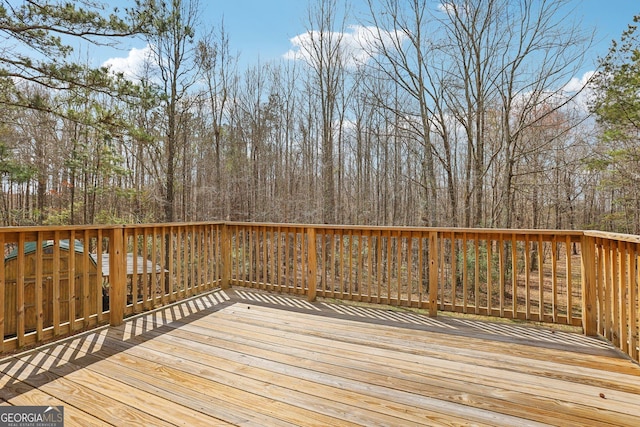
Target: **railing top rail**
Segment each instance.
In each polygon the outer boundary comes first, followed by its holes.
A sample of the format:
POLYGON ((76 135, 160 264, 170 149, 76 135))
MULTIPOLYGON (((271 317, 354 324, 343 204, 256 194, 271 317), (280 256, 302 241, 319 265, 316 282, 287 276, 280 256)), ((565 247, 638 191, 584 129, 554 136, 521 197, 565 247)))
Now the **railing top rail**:
POLYGON ((511 235, 516 234, 555 235, 579 237, 583 235, 583 230, 564 230, 542 229, 515 229, 493 228, 473 228, 451 227, 430 227, 408 226, 385 226, 363 225, 312 224, 284 223, 237 222, 227 222, 226 224, 231 225, 255 227, 283 227, 324 229, 335 230, 370 230, 393 231, 415 231, 426 232, 433 231, 451 233, 471 233, 494 234, 506 234, 511 235))
POLYGON ((113 229, 122 228, 122 225, 86 225, 46 226, 10 226, 0 227, 0 233, 24 233, 44 231, 46 232, 65 231, 69 231, 107 229, 113 229))
POLYGON ((150 228, 154 227, 158 228, 181 227, 196 226, 200 226, 221 225, 230 224, 229 222, 221 221, 198 221, 196 222, 181 222, 159 223, 148 223, 130 224, 126 224, 122 226, 126 229, 133 228, 150 228))
POLYGON ((600 238, 611 240, 615 240, 620 241, 632 243, 640 243, 640 236, 620 233, 606 232, 594 230, 585 230, 583 232, 585 236, 600 238))
POLYGON ((517 235, 567 236, 578 238, 582 236, 588 236, 634 243, 640 243, 640 236, 594 230, 517 229, 493 228, 434 227, 404 226, 347 225, 329 224, 272 223, 266 222, 202 221, 197 222, 148 223, 142 224, 83 225, 29 226, 14 226, 0 227, 0 233, 16 233, 68 231, 127 229, 144 228, 164 228, 177 227, 221 225, 243 226, 250 227, 295 228, 299 229, 312 228, 319 230, 379 231, 406 232, 421 232, 425 233, 433 231, 444 233, 468 234, 517 235))
POLYGON ((107 225, 103 224, 67 225, 63 225, 47 226, 43 225, 37 226, 10 226, 0 227, 0 233, 31 232, 35 232, 44 231, 48 232, 55 231, 61 231, 96 230, 100 229, 105 230, 119 229, 123 228, 127 229, 134 228, 149 228, 156 227, 160 228, 193 226, 212 225, 220 224, 222 225, 227 223, 223 221, 203 221, 201 222, 183 222, 161 223, 120 224, 111 224, 107 225))
POLYGON ((244 222, 228 221, 223 223, 232 226, 238 226, 261 227, 276 227, 299 228, 310 228, 308 227, 318 228, 319 225, 312 224, 290 223, 282 223, 260 222, 244 222))

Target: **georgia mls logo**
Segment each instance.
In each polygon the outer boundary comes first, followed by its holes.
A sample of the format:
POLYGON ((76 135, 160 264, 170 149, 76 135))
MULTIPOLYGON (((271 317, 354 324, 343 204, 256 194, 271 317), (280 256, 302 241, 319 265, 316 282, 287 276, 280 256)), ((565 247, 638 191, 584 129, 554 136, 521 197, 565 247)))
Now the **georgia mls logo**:
POLYGON ((64 406, 0 406, 0 427, 63 427, 64 423, 64 406))

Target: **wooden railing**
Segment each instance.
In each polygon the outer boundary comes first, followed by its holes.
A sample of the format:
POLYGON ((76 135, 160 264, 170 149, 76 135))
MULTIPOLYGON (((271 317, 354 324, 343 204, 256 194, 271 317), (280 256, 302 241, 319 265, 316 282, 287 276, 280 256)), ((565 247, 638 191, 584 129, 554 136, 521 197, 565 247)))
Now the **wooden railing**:
POLYGON ((437 310, 583 327, 585 334, 602 335, 635 360, 639 361, 638 300, 640 237, 581 231, 415 228, 241 223, 195 223, 135 225, 102 227, 45 227, 0 229, 0 241, 5 249, 4 268, 0 268, 0 336, 4 336, 0 350, 5 352, 106 323, 117 325, 127 316, 219 287, 238 285, 306 296, 310 300, 320 297, 421 309, 435 317, 437 310))
POLYGON ((0 352, 5 352, 46 341, 78 331, 107 323, 118 326, 126 316, 138 313, 212 289, 222 284, 221 244, 225 226, 221 223, 198 223, 194 224, 160 224, 102 227, 46 227, 0 228, 0 243, 4 249, 5 260, 0 271, 0 352))
POLYGON ((586 335, 602 335, 635 360, 639 361, 639 308, 638 300, 640 237, 593 232, 546 230, 452 229, 392 227, 373 227, 230 223, 230 283, 280 292, 305 295, 312 301, 317 296, 329 298, 423 309, 433 316, 438 310, 581 327, 586 335))
POLYGON ((634 236, 592 231, 585 231, 585 238, 589 245, 593 249, 588 262, 593 268, 591 270, 593 285, 592 289, 593 295, 590 302, 593 314, 590 318, 594 328, 597 332, 635 360, 640 361, 639 349, 640 341, 640 303, 639 299, 640 295, 640 236, 634 236))
POLYGON ((325 297, 427 309, 433 316, 438 310, 582 326, 582 299, 580 247, 582 232, 575 232, 494 230, 316 226, 312 227, 256 224, 235 224, 230 226, 232 237, 232 283, 298 294, 306 293, 312 280, 316 283, 316 294, 325 297), (308 274, 307 267, 309 254, 317 259, 317 270, 308 274))

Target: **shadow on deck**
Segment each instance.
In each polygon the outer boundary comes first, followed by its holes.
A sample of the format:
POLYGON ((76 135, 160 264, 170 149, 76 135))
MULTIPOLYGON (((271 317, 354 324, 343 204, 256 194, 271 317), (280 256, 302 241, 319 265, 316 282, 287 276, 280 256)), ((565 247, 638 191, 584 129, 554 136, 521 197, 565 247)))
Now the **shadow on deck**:
POLYGON ((0 396, 3 405, 64 405, 66 426, 109 425, 253 425, 257 426, 326 425, 566 425, 637 426, 640 418, 640 367, 602 340, 568 332, 516 324, 487 322, 463 317, 427 317, 415 313, 319 301, 312 304, 301 298, 238 288, 208 294, 132 318, 119 327, 99 329, 1 360, 0 396))

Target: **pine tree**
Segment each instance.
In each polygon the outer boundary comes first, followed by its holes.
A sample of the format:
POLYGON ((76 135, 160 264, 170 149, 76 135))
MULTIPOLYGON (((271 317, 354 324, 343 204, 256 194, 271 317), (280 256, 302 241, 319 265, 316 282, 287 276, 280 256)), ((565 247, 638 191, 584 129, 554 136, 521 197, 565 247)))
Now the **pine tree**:
POLYGON ((0 45, 0 84, 7 89, 0 98, 0 105, 21 107, 52 112, 58 114, 63 113, 42 98, 28 96, 22 88, 28 83, 56 90, 72 90, 79 89, 115 94, 125 90, 131 92, 132 85, 122 79, 116 79, 103 67, 91 67, 73 60, 74 47, 81 43, 88 43, 92 45, 111 45, 125 37, 130 37, 147 31, 151 9, 155 6, 154 0, 136 0, 134 7, 121 11, 115 8, 108 12, 107 6, 91 0, 69 1, 42 1, 26 0, 20 3, 9 0, 2 0, 0 4, 0 31, 2 38, 0 45))
MULTIPOLYGON (((640 96, 640 36, 637 25, 630 25, 623 34, 619 42, 614 41, 608 53, 600 62, 601 68, 595 79, 595 94, 591 108, 595 114, 602 133, 597 150, 597 155, 589 164, 590 169, 602 176, 601 186, 610 196, 609 204, 611 208, 604 214, 605 222, 597 225, 602 228, 631 233, 640 233, 640 177, 637 172, 640 167, 640 96)), ((640 23, 640 15, 634 17, 634 24, 640 23)))

